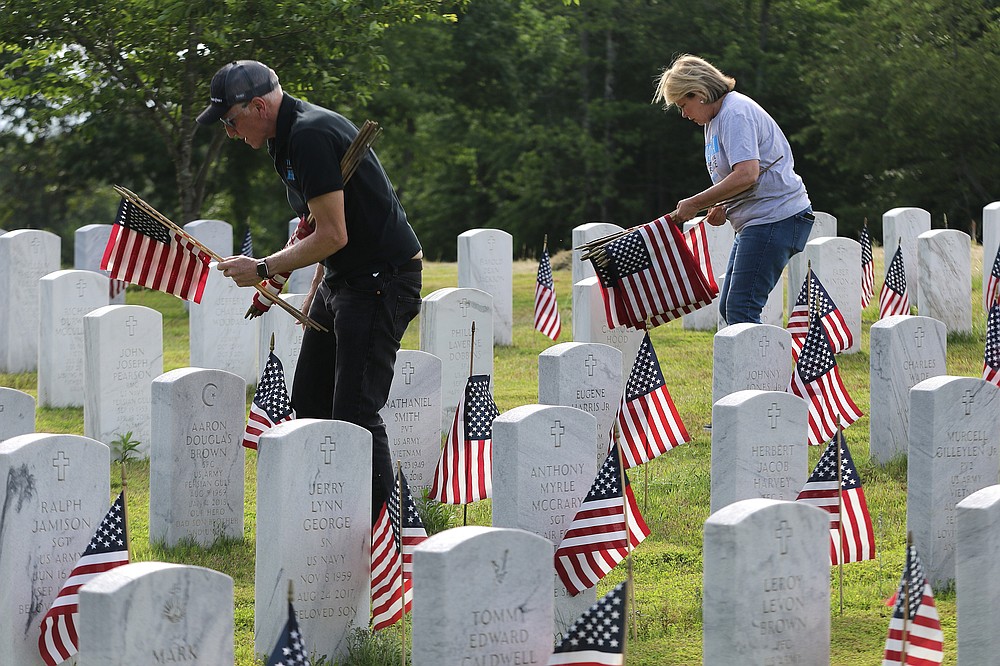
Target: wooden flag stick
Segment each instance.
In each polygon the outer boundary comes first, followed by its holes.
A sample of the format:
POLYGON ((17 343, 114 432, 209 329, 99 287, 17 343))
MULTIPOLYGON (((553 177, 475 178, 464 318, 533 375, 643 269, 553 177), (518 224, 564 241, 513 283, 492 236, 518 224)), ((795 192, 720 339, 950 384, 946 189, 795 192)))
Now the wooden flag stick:
POLYGON ((407 499, 403 495, 403 488, 401 466, 401 462, 397 460, 397 485, 399 500, 399 529, 396 536, 398 548, 400 572, 399 579, 401 594, 401 616, 400 620, 401 632, 401 666, 406 666, 406 632, 405 623, 406 611, 404 563, 402 530, 406 522, 406 515, 407 499))
POLYGON ((635 598, 631 593, 631 584, 633 576, 631 554, 631 544, 628 513, 628 503, 626 489, 626 477, 622 449, 618 440, 619 428, 616 420, 614 427, 613 441, 617 448, 617 455, 620 474, 619 481, 622 494, 623 518, 626 547, 626 558, 627 586, 627 598, 631 609, 632 623, 626 618, 626 632, 622 633, 627 634, 630 627, 635 632, 634 622, 637 615, 635 598))
POLYGON ((806 326, 811 325, 812 310, 813 310, 811 283, 811 259, 807 263, 807 269, 805 285, 807 296, 807 309, 809 324, 806 326))
POLYGON ((122 496, 123 511, 122 518, 125 528, 126 534, 130 536, 126 541, 126 548, 128 561, 131 562, 130 533, 128 529, 127 493, 128 485, 126 475, 126 464, 127 454, 123 453, 120 463, 121 470, 122 496))
POLYGON ((275 335, 272 331, 270 338, 270 346, 269 351, 272 352, 274 351, 275 341, 275 335))
POLYGON ((843 504, 843 481, 842 458, 842 426, 838 423, 837 438, 837 472, 838 506, 839 550, 838 562, 839 568, 839 591, 840 615, 843 615, 844 602, 843 589, 844 585, 843 580, 843 571, 845 544, 844 545, 843 504))
POLYGON ((290 604, 294 601, 294 584, 292 579, 289 579, 288 584, 288 593, 287 597, 290 604))
MULTIPOLYGON (((470 352, 469 373, 469 377, 473 376, 473 368, 475 344, 475 320, 471 324, 470 352)), ((467 512, 468 504, 463 504, 463 526, 467 526, 467 512)))
MULTIPOLYGON (((193 245, 218 262, 224 259, 173 222, 164 216, 151 206, 129 190, 116 184, 114 188, 117 193, 130 201, 146 213, 193 245)), ((272 293, 260 284, 255 284, 255 288, 261 295, 287 312, 299 322, 321 331, 328 332, 328 329, 312 319, 276 295, 272 293)))

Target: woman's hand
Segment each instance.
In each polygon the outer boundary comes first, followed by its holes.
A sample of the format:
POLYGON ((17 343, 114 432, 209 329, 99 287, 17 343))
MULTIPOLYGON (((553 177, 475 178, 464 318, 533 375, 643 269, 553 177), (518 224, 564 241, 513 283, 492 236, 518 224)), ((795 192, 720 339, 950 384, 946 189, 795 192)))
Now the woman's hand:
POLYGON ((713 206, 708 212, 705 217, 705 221, 710 225, 715 226, 721 226, 725 224, 727 220, 726 215, 726 209, 722 206, 713 206))

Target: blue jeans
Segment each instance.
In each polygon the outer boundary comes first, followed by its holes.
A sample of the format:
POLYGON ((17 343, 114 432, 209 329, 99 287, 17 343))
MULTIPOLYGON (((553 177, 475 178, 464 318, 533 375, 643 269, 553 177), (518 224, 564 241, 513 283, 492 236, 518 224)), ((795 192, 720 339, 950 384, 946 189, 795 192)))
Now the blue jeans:
POLYGON ((385 426, 379 411, 386 403, 393 378, 396 355, 409 322, 419 313, 421 302, 421 275, 420 271, 402 272, 385 269, 376 276, 367 273, 332 284, 322 282, 308 315, 328 328, 328 333, 306 328, 292 386, 291 401, 297 417, 343 420, 365 428, 372 433, 372 510, 374 522, 382 505, 393 489, 394 474, 385 426))
POLYGON ((770 293, 781 278, 782 271, 791 257, 804 249, 814 220, 810 207, 797 214, 777 222, 743 228, 735 237, 719 299, 719 311, 727 324, 746 323, 761 323, 761 314, 770 293))

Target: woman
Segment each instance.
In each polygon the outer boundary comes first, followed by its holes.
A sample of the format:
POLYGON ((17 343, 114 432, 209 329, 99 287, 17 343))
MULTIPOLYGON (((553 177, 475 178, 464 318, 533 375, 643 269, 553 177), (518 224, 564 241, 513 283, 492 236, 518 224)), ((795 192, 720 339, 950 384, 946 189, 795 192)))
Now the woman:
POLYGON ((734 90, 736 81, 703 59, 690 55, 681 55, 660 76, 653 102, 678 107, 682 116, 704 127, 706 163, 713 185, 693 196, 679 201, 672 218, 680 224, 707 209, 706 221, 716 227, 729 219, 736 233, 719 299, 721 316, 728 323, 760 323, 760 315, 788 260, 804 248, 814 219, 808 195, 801 179, 794 171, 794 160, 786 137, 771 116, 752 99, 734 90))

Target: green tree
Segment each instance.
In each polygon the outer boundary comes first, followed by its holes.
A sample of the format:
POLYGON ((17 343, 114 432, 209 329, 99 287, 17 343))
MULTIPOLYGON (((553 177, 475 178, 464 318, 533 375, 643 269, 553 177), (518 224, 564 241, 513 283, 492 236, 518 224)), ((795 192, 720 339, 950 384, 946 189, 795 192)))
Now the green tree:
MULTIPOLYGON (((15 120, 23 134, 48 137, 95 117, 130 116, 157 136, 163 161, 170 163, 182 222, 197 218, 204 207, 209 180, 221 154, 225 133, 198 128, 194 118, 206 103, 208 80, 222 63, 239 58, 262 59, 277 70, 291 93, 331 103, 355 103, 368 97, 382 78, 387 63, 379 48, 385 27, 440 10, 439 0, 376 0, 332 3, 317 0, 271 3, 208 0, 204 2, 136 0, 100 2, 6 0, 0 12, 0 42, 3 48, 3 78, 0 88, 7 117, 15 120)), ((138 161, 153 160, 157 157, 134 150, 128 154, 138 161)), ((137 136, 127 134, 120 149, 127 151, 137 136)))

